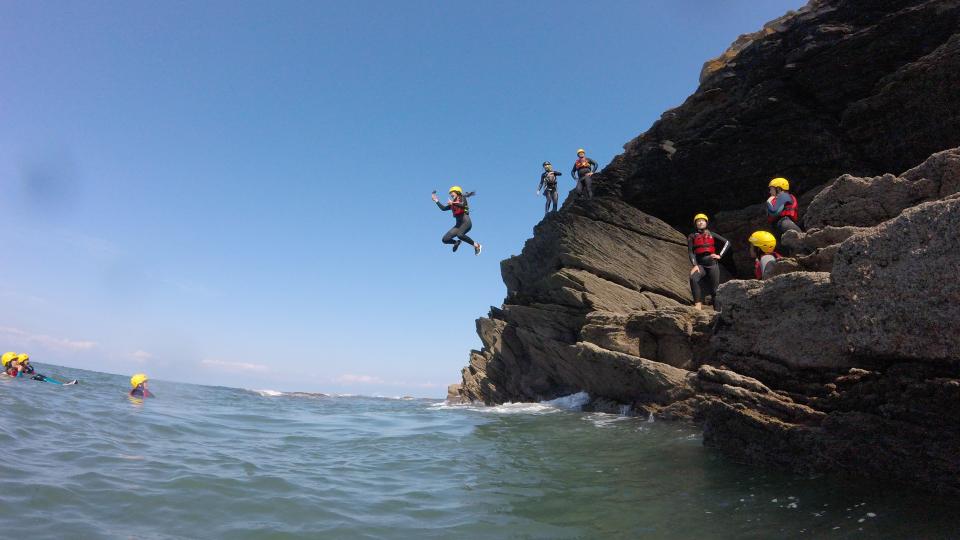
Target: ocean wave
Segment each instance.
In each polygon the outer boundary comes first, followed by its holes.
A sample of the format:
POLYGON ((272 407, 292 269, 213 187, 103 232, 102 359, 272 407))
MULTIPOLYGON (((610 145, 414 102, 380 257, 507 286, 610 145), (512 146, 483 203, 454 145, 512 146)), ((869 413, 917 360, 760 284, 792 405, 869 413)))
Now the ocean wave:
POLYGON ((586 391, 536 403, 510 402, 493 406, 488 406, 480 404, 454 404, 443 402, 430 405, 436 409, 450 409, 473 410, 484 413, 503 414, 546 414, 564 411, 580 411, 590 400, 590 396, 586 391))

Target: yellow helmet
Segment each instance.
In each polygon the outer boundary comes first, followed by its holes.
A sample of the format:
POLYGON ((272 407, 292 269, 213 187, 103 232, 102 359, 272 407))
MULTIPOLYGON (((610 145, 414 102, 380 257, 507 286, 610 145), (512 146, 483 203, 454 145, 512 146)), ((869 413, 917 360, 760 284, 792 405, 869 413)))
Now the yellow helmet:
POLYGON ((450 192, 456 192, 462 194, 462 188, 459 186, 453 186, 447 191, 450 192))
POLYGON ((581 148, 577 150, 577 154, 584 153, 585 155, 585 150, 582 148, 581 148))
POLYGON ((776 239, 772 234, 766 231, 756 231, 750 235, 748 242, 752 245, 758 248, 765 253, 772 253, 776 247, 776 239))
POLYGON ((0 363, 4 368, 13 360, 17 359, 18 355, 16 352, 5 352, 0 359, 0 363))
POLYGON ((708 216, 702 213, 699 213, 695 215, 693 219, 694 223, 698 220, 702 219, 706 221, 710 221, 709 220, 708 216))
POLYGON ((132 387, 135 388, 144 382, 149 381, 147 375, 142 373, 137 373, 131 377, 130 382, 132 387))
POLYGON ((17 360, 21 363, 28 363, 30 358, 28 354, 24 353, 21 353, 17 356, 17 360))
POLYGON ((786 191, 790 190, 789 182, 786 178, 778 177, 773 179, 769 182, 768 187, 776 187, 786 191))

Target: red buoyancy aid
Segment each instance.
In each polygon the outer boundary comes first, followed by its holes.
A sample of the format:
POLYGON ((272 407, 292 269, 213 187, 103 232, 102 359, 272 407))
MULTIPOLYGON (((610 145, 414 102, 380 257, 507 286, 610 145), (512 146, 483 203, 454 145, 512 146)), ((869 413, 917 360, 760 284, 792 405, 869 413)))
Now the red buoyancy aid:
POLYGON ((469 213, 468 206, 465 201, 465 198, 462 198, 460 202, 455 201, 451 202, 451 209, 454 217, 458 217, 464 214, 469 213))
MULTIPOLYGON (((755 278, 759 280, 763 278, 762 273, 762 268, 760 262, 760 258, 755 259, 755 278)), ((778 252, 774 251, 769 254, 774 256, 775 260, 780 260, 782 257, 778 252)))
POLYGON ((693 250, 696 255, 711 254, 716 254, 715 241, 713 237, 709 232, 706 231, 702 233, 694 233, 693 244, 693 250))
POLYGON ((768 216, 768 223, 774 223, 785 217, 789 217, 794 223, 798 223, 799 219, 799 207, 797 198, 791 193, 790 194, 791 202, 784 205, 784 207, 777 216, 768 216))
POLYGON ((578 170, 585 168, 589 169, 593 167, 590 162, 586 157, 581 157, 583 158, 579 158, 575 161, 574 168, 578 170))

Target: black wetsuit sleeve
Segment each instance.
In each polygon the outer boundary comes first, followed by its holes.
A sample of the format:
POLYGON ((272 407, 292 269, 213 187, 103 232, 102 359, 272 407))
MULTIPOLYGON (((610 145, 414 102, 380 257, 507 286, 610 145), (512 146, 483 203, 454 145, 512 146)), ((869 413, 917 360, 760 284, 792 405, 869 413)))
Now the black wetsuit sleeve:
POLYGON ((542 173, 539 184, 537 190, 537 191, 541 191, 545 185, 547 173, 542 173))
POLYGON ((694 267, 698 265, 694 251, 693 242, 693 234, 689 234, 687 238, 688 252, 691 262, 694 267))
POLYGON ((715 240, 720 240, 723 244, 723 246, 717 254, 722 257, 731 244, 727 239, 720 235, 715 233, 711 233, 715 240))
POLYGON ((554 174, 557 176, 562 176, 562 172, 556 171, 554 171, 554 174))
POLYGON ((595 172, 598 168, 598 163, 594 160, 590 158, 588 158, 588 160, 591 166, 591 172, 595 172))
POLYGON ((451 209, 451 205, 445 205, 439 202, 439 201, 435 201, 439 209, 443 211, 448 211, 451 209))
POLYGON ((576 162, 575 162, 571 170, 571 175, 575 178, 577 178, 577 171, 576 162))

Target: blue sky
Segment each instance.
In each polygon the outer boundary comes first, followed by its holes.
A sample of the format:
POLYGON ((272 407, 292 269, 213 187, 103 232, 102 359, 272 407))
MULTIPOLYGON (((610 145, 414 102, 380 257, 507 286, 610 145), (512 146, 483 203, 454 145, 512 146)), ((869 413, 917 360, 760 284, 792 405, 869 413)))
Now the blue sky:
MULTIPOLYGON (((441 397, 478 344, 473 322, 505 297, 498 262, 520 251, 542 214, 543 199, 534 194, 544 159, 567 172, 579 146, 604 166, 630 140, 695 89, 701 65, 738 37, 800 5, 797 0, 653 1, 168 2, 42 1, 0 2, 0 250, 0 349, 28 351, 39 361, 123 374, 146 370, 153 378, 253 388, 441 397), (453 221, 428 199, 433 189, 443 192, 454 183, 479 192, 472 204, 473 236, 485 246, 480 258, 466 250, 453 254, 438 241, 453 221)), ((563 176, 564 193, 573 183, 563 176)))

